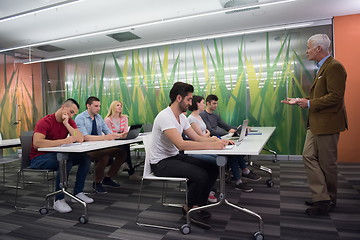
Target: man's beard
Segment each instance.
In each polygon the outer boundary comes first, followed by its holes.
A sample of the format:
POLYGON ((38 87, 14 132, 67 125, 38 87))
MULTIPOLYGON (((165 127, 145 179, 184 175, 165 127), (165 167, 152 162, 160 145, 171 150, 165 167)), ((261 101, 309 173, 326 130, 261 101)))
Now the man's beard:
POLYGON ((181 101, 179 105, 181 112, 186 112, 187 111, 189 106, 182 102, 181 101))

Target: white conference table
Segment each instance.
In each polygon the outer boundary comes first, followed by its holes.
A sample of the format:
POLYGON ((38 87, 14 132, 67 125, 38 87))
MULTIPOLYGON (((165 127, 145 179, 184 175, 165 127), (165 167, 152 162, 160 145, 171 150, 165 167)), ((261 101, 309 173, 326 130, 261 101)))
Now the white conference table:
POLYGON ((250 132, 239 145, 235 145, 232 149, 216 150, 189 150, 185 151, 185 154, 206 154, 229 155, 259 155, 265 145, 275 130, 275 127, 251 127, 259 131, 255 132, 250 132))
MULTIPOLYGON (((251 132, 239 144, 235 145, 232 149, 216 150, 188 150, 183 153, 188 154, 214 154, 218 155, 217 159, 217 163, 219 167, 220 171, 220 201, 216 203, 204 206, 194 209, 190 210, 187 215, 187 224, 190 229, 190 216, 191 212, 198 210, 205 209, 218 206, 224 204, 228 205, 258 219, 259 221, 259 232, 254 232, 254 239, 262 239, 263 235, 263 221, 261 216, 254 212, 245 208, 239 206, 230 202, 226 199, 225 180, 225 166, 227 162, 227 156, 232 155, 259 155, 265 145, 275 130, 275 127, 253 127, 253 129, 257 129, 259 132, 251 132)), ((186 227, 185 225, 182 227, 186 227)))
MULTIPOLYGON (((3 157, 3 149, 8 148, 17 147, 21 146, 20 139, 18 138, 16 139, 14 139, 0 140, 0 164, 5 164, 13 162, 18 160, 20 158, 10 157, 3 157)), ((3 165, 3 185, 7 187, 15 187, 13 186, 6 186, 5 183, 6 179, 5 178, 5 165, 3 165)))
MULTIPOLYGON (((84 206, 84 215, 80 216, 79 221, 81 223, 88 223, 87 205, 85 202, 66 191, 67 185, 67 177, 65 169, 66 169, 66 162, 69 153, 84 153, 124 145, 143 141, 142 140, 142 136, 138 136, 138 137, 134 139, 124 140, 99 141, 92 141, 80 143, 76 143, 68 144, 56 147, 38 148, 38 151, 45 152, 57 152, 57 158, 59 162, 59 169, 60 175, 61 189, 53 193, 48 194, 46 197, 46 203, 49 198, 61 192, 80 203, 84 206)), ((40 209, 40 213, 45 214, 49 211, 47 208, 40 209)), ((44 205, 48 207, 48 204, 44 205)))
POLYGON ((81 153, 99 150, 118 146, 123 145, 130 144, 143 141, 142 140, 142 138, 143 137, 139 136, 135 139, 123 140, 100 141, 92 141, 80 143, 74 143, 56 147, 38 148, 38 151, 44 152, 48 152, 69 153, 81 153))
POLYGON ((4 140, 0 140, 0 159, 3 155, 3 149, 6 148, 16 147, 21 146, 20 139, 18 138, 16 139, 10 139, 4 140))

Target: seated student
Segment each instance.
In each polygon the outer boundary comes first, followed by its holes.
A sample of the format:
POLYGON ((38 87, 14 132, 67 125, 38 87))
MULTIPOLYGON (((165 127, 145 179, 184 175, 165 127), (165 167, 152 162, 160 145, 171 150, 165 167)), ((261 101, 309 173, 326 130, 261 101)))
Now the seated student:
MULTIPOLYGON (((189 122, 191 126, 194 130, 199 136, 210 137, 210 132, 206 129, 206 125, 202 119, 199 114, 200 112, 204 111, 205 106, 204 102, 204 98, 201 96, 193 95, 192 104, 188 109, 192 112, 191 113, 188 117, 189 122)), ((216 162, 217 155, 203 154, 205 155, 189 155, 207 161, 213 164, 217 165, 216 162)), ((215 203, 218 201, 215 195, 215 189, 212 189, 209 194, 208 199, 209 203, 215 203)))
MULTIPOLYGON (((123 106, 122 102, 118 101, 113 101, 110 105, 108 112, 104 120, 109 129, 114 133, 119 133, 121 137, 119 138, 126 138, 128 131, 128 116, 123 114, 122 115, 123 106)), ((118 146, 126 152, 126 161, 128 168, 129 179, 132 180, 141 180, 141 176, 140 176, 136 173, 131 161, 130 148, 130 144, 118 146)))
MULTIPOLYGON (((180 154, 179 151, 188 150, 215 149, 223 149, 230 141, 199 136, 190 126, 189 122, 183 112, 186 111, 191 104, 192 98, 193 86, 189 84, 180 82, 176 82, 170 91, 170 106, 160 112, 155 118, 152 133, 152 143, 150 157, 150 162, 152 170, 156 176, 165 177, 184 177, 189 179, 188 186, 188 205, 183 208, 184 213, 190 209, 198 206, 202 206, 207 203, 208 195, 218 176, 218 167, 215 165, 193 157, 180 154), (191 140, 187 141, 183 140, 182 135, 183 131, 191 140)), ((196 224, 207 229, 212 227, 205 223, 203 219, 211 217, 210 213, 203 211, 198 211, 191 215, 191 220, 196 224)))
MULTIPOLYGON (((106 189, 102 186, 104 185, 108 187, 117 188, 121 186, 111 179, 116 176, 119 169, 126 159, 126 152, 117 147, 116 147, 89 152, 88 154, 95 162, 95 180, 93 183, 94 190, 98 193, 107 193, 106 189), (107 173, 105 175, 105 168, 108 166, 110 159, 114 159, 107 173)), ((79 114, 75 119, 77 126, 84 136, 84 141, 94 141, 113 140, 121 137, 122 134, 112 133, 105 123, 102 117, 98 114, 100 110, 100 100, 96 97, 92 96, 87 99, 86 104, 87 110, 79 114)))
MULTIPOLYGON (((206 97, 206 107, 205 111, 201 112, 200 115, 206 125, 206 127, 210 132, 210 136, 219 136, 223 135, 223 131, 219 131, 219 128, 224 130, 230 133, 233 133, 237 130, 224 122, 222 120, 218 114, 214 113, 217 108, 218 102, 218 96, 211 94, 206 97)), ((258 181, 262 178, 257 175, 251 170, 248 169, 243 156, 228 156, 228 164, 231 169, 233 175, 233 179, 235 183, 235 189, 246 192, 251 192, 254 190, 244 182, 241 179, 239 168, 239 166, 242 170, 242 177, 249 180, 254 181, 258 181)))
MULTIPOLYGON (((57 111, 53 114, 47 115, 38 121, 35 127, 33 137, 33 142, 30 154, 30 167, 36 169, 49 169, 58 170, 59 166, 59 163, 57 159, 57 153, 48 152, 40 152, 36 149, 47 147, 54 147, 75 142, 83 142, 84 137, 77 127, 72 117, 79 111, 79 104, 73 99, 67 99, 57 111)), ((87 154, 83 153, 70 153, 67 162, 67 173, 69 173, 73 165, 79 165, 76 176, 76 180, 74 188, 74 195, 85 202, 90 203, 94 202, 93 199, 85 195, 83 191, 85 182, 90 166, 91 161, 87 154)), ((64 198, 64 194, 56 194, 53 209, 62 213, 72 212, 72 209, 66 202, 64 198)), ((56 179, 56 191, 60 190, 60 176, 58 172, 56 179)))

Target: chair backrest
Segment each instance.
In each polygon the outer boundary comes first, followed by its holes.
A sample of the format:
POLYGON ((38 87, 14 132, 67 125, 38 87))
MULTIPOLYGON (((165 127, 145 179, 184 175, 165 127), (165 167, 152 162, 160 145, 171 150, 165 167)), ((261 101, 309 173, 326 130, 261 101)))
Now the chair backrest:
POLYGON ((153 124, 149 123, 150 124, 143 124, 142 129, 143 127, 143 131, 144 133, 147 132, 152 132, 153 124))
POLYGON ((145 177, 151 175, 152 172, 150 164, 150 156, 152 141, 152 134, 148 134, 150 135, 143 136, 143 141, 145 149, 145 161, 144 166, 143 177, 145 177))
POLYGON ((21 166, 21 170, 30 166, 30 154, 32 143, 33 131, 28 131, 26 132, 22 132, 20 136, 21 147, 22 149, 21 166))

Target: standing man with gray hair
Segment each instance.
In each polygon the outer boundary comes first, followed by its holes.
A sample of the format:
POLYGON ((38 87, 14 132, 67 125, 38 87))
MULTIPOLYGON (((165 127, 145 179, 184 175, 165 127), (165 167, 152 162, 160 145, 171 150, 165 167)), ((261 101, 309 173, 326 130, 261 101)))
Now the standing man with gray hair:
POLYGON ((310 95, 306 98, 288 98, 282 102, 287 104, 294 105, 296 104, 302 108, 309 108, 309 113, 306 137, 303 153, 303 158, 308 180, 310 190, 312 194, 312 202, 305 200, 305 204, 311 206, 306 209, 306 213, 311 216, 316 215, 325 215, 336 206, 337 194, 337 146, 340 132, 344 131, 348 128, 347 123, 347 119, 344 101, 345 85, 347 74, 342 64, 329 55, 330 39, 326 34, 317 34, 312 36, 308 39, 306 52, 308 59, 316 61, 318 69, 312 86, 310 90, 310 95))

